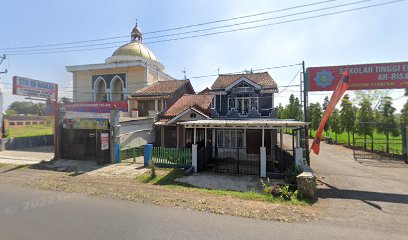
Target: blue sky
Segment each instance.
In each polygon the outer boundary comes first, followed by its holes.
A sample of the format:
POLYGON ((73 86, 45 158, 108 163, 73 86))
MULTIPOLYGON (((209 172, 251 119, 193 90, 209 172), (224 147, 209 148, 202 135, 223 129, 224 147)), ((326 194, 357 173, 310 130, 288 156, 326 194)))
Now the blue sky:
MULTIPOLYGON (((405 27, 408 20, 408 2, 404 1, 395 4, 319 18, 218 35, 168 42, 147 44, 166 67, 166 72, 175 78, 183 78, 182 69, 186 67, 187 77, 215 74, 217 69, 224 73, 299 63, 305 61, 307 67, 318 66, 403 61, 408 61, 407 52, 408 32, 405 27)), ((270 11, 318 1, 287 1, 256 0, 246 1, 215 1, 211 0, 199 1, 99 1, 94 0, 86 1, 48 1, 44 0, 30 1, 13 0, 2 2, 0 46, 0 55, 5 48, 68 42, 127 35, 129 34, 137 18, 142 31, 146 32, 270 11)), ((14 100, 24 100, 24 98, 11 95, 11 77, 17 75, 58 83, 61 89, 60 95, 70 97, 71 74, 65 71, 65 66, 95 63, 101 63, 114 52, 114 48, 88 51, 37 55, 9 55, 6 61, 0 66, 0 71, 8 68, 8 73, 0 75, 4 94, 4 104, 6 108, 14 100)), ((272 77, 281 85, 287 85, 300 68, 296 67, 268 70, 272 77)), ((357 0, 335 1, 325 4, 252 18, 228 23, 233 23, 283 15, 291 13, 353 2, 357 0)), ((197 91, 211 85, 215 77, 192 79, 192 84, 197 91)), ((291 93, 299 95, 298 87, 287 89, 276 98, 276 102, 286 104, 291 93)), ((406 101, 401 90, 392 90, 391 95, 395 100, 398 111, 406 101)), ((325 97, 322 93, 310 93, 310 102, 321 101, 325 97)), ((355 6, 362 6, 384 2, 390 0, 374 0, 355 6)), ((287 19, 275 19, 264 23, 278 22, 287 19)), ((335 9, 304 16, 337 11, 335 9)), ((292 84, 300 82, 298 76, 292 84)), ((340 10, 354 8, 350 6, 340 10)))

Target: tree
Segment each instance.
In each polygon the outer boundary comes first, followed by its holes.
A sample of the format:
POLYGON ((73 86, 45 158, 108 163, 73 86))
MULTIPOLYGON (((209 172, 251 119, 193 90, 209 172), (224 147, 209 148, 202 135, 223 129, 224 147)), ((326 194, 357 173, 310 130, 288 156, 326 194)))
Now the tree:
MULTIPOLYGON (((309 121, 310 119, 310 130, 316 130, 320 127, 319 126, 322 116, 322 108, 319 102, 316 103, 310 103, 309 108, 309 112, 310 116, 309 121)), ((311 133, 310 131, 310 135, 312 135, 311 133)))
POLYGON ((330 118, 330 128, 335 135, 335 141, 337 144, 337 138, 338 134, 340 134, 344 131, 344 127, 342 124, 341 119, 340 112, 336 107, 333 112, 330 118))
POLYGON ((389 136, 390 132, 393 136, 398 136, 399 132, 398 129, 398 125, 395 118, 394 113, 396 109, 392 106, 392 98, 388 96, 387 96, 382 99, 380 107, 379 116, 379 123, 377 128, 380 133, 384 133, 386 137, 386 152, 389 153, 389 136))
POLYGON ((8 110, 14 110, 17 114, 32 115, 44 115, 46 111, 46 105, 43 103, 36 103, 29 101, 20 101, 22 102, 15 101, 17 102, 13 102, 8 108, 8 110))
POLYGON ((277 109, 278 109, 277 115, 278 113, 278 119, 284 119, 288 118, 286 116, 286 111, 284 107, 283 107, 281 103, 280 102, 277 109))
MULTIPOLYGON (((323 112, 325 112, 329 103, 329 99, 327 95, 324 99, 324 102, 322 106, 323 106, 323 112)), ((326 132, 326 136, 328 136, 328 132, 330 124, 330 122, 331 116, 326 123, 324 127, 324 131, 326 132)))
POLYGON ((348 143, 347 143, 350 147, 350 133, 354 133, 354 126, 356 118, 356 112, 353 107, 352 103, 348 94, 345 94, 343 98, 341 104, 341 108, 340 113, 341 125, 345 128, 343 129, 347 132, 348 138, 348 143))
POLYGON ((371 102, 367 97, 360 102, 360 108, 357 113, 357 121, 358 121, 357 125, 357 129, 356 129, 358 133, 364 136, 364 147, 367 148, 366 143, 367 145, 367 136, 373 137, 374 125, 373 126, 374 116, 374 112, 372 109, 372 104, 371 102))
MULTIPOLYGON (((402 110, 401 111, 401 115, 400 122, 406 124, 408 124, 408 99, 407 101, 404 105, 402 110)), ((408 87, 406 90, 405 88, 405 92, 404 96, 407 97, 408 97, 408 87)))

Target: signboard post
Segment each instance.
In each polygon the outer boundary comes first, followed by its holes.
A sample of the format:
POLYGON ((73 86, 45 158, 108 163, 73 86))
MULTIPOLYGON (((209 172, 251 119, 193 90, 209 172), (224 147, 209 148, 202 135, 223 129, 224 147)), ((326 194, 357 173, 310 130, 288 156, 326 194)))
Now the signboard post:
POLYGON ((54 99, 54 107, 53 105, 54 113, 54 159, 58 159, 58 84, 36 80, 28 78, 16 76, 13 76, 13 95, 18 95, 36 98, 45 99, 54 99))

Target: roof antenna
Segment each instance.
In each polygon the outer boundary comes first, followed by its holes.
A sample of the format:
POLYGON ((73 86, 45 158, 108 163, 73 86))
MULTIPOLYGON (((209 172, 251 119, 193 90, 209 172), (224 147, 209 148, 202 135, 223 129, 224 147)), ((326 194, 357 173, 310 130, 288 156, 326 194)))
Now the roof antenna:
POLYGON ((220 68, 222 67, 218 67, 216 70, 217 74, 220 75, 220 68))
POLYGON ((184 66, 184 70, 183 68, 182 72, 184 76, 184 80, 187 80, 186 72, 186 68, 184 66))

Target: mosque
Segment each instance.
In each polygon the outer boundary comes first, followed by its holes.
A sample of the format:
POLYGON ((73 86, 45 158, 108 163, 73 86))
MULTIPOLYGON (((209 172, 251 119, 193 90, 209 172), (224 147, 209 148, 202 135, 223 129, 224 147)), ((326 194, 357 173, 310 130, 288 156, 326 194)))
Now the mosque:
POLYGON ((121 46, 109 57, 103 63, 69 66, 66 67, 67 71, 73 73, 73 102, 125 102, 130 94, 144 87, 159 81, 175 80, 174 78, 165 73, 165 68, 152 51, 142 43, 143 35, 137 23, 131 32, 131 42, 121 46))

